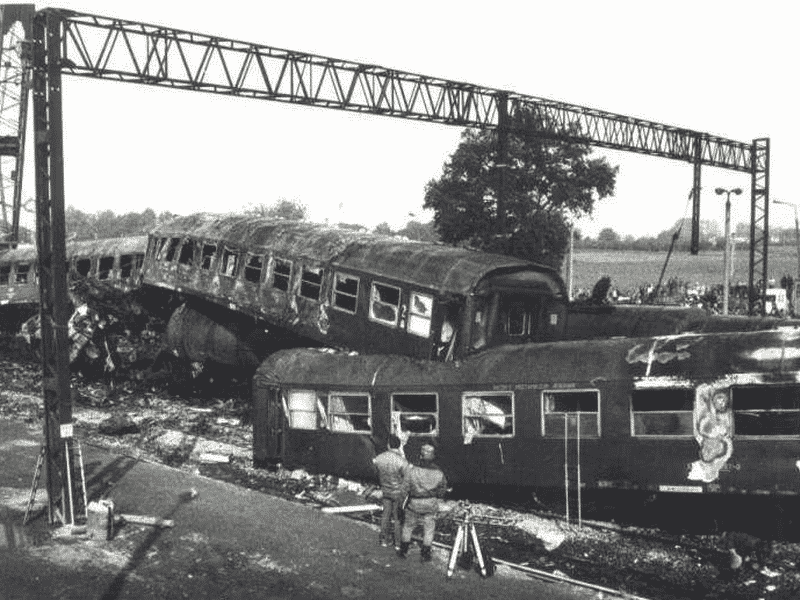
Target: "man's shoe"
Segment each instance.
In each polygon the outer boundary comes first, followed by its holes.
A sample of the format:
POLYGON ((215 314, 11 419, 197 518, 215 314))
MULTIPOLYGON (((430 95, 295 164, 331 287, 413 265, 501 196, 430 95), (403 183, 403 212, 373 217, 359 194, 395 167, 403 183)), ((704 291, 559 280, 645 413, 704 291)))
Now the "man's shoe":
POLYGON ((406 558, 410 546, 410 542, 402 542, 399 549, 396 552, 398 557, 402 558, 406 558))
POLYGON ((431 546, 425 546, 423 545, 421 549, 421 562, 428 562, 432 561, 432 550, 431 546))

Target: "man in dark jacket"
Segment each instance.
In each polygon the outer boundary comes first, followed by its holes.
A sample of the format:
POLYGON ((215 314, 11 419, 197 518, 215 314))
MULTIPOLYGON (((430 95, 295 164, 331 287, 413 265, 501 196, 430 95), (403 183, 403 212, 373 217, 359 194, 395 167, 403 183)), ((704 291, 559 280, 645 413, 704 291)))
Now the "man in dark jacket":
POLYGON ((435 456, 433 445, 425 444, 421 448, 420 465, 411 465, 406 472, 403 487, 409 498, 402 533, 402 543, 397 552, 399 557, 405 558, 409 549, 412 533, 418 523, 422 523, 423 529, 423 544, 421 554, 421 560, 426 563, 432 559, 431 549, 435 531, 436 519, 438 508, 438 499, 445 495, 447 488, 447 483, 444 473, 433 461, 435 456))
POLYGON ((377 469, 383 497, 383 510, 379 540, 380 544, 385 547, 392 543, 399 549, 401 534, 400 507, 405 497, 403 483, 408 464, 400 448, 402 442, 396 435, 390 434, 388 444, 388 449, 374 458, 373 462, 377 469))

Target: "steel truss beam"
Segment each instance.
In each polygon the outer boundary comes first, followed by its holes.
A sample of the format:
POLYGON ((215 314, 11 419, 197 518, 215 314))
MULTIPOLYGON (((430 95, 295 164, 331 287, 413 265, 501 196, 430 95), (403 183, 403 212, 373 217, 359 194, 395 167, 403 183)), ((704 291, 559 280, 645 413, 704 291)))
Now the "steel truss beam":
POLYGON ((477 128, 497 128, 500 116, 498 99, 506 98, 510 130, 538 125, 538 135, 590 143, 596 146, 664 157, 744 172, 751 172, 751 144, 604 111, 465 83, 385 68, 125 20, 56 9, 44 9, 59 14, 64 21, 62 71, 74 75, 264 99, 477 128), (521 125, 514 117, 525 109, 537 117, 521 125))

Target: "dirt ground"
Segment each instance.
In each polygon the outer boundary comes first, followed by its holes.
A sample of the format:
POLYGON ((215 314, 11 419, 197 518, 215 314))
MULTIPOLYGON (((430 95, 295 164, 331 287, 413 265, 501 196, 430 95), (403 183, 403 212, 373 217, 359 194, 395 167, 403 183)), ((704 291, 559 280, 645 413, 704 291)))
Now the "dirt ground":
MULTIPOLYGON (((520 511, 475 503, 473 509, 478 518, 480 534, 490 555, 539 569, 662 600, 682 598, 745 599, 800 597, 800 544, 783 542, 773 544, 766 559, 747 556, 741 568, 730 572, 726 541, 718 535, 665 535, 612 524, 607 527, 584 527, 541 519, 520 511)), ((301 502, 316 504, 349 503, 348 495, 369 495, 370 487, 297 472, 254 470, 251 459, 252 432, 246 395, 177 398, 163 390, 126 382, 112 388, 103 383, 76 381, 74 411, 76 434, 83 443, 109 449, 129 457, 166 464, 183 470, 301 502), (104 433, 112 416, 128 426, 127 433, 104 433)), ((0 415, 41 428, 41 379, 38 365, 19 354, 0 356, 0 415)), ((39 536, 38 552, 48 552, 62 586, 77 564, 96 565, 120 563, 147 533, 137 529, 123 530, 114 548, 72 545, 62 540, 53 540, 45 528, 33 536, 39 536)), ((219 566, 217 570, 249 568, 263 569, 271 563, 269 557, 237 556, 222 547, 197 539, 186 539, 171 549, 171 559, 186 569, 187 579, 193 579, 192 559, 219 566)), ((440 543, 451 544, 457 525, 444 515, 440 522, 440 543)), ((444 505, 455 515, 464 506, 452 499, 444 505)), ((189 595, 193 584, 211 585, 199 573, 187 588, 189 595)), ((145 578, 140 582, 144 591, 156 581, 145 578)))

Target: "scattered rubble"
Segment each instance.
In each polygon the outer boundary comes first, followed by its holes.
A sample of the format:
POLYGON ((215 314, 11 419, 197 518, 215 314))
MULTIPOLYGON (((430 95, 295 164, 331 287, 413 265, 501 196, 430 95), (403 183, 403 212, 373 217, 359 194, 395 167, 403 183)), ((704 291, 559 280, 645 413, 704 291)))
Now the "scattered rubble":
MULTIPOLYGON (((493 557, 584 580, 658 600, 673 600, 696 597, 712 600, 790 599, 800 597, 800 543, 773 543, 768 555, 754 560, 743 555, 740 569, 726 569, 730 564, 729 541, 720 536, 648 536, 648 532, 620 526, 611 528, 583 527, 519 511, 507 510, 485 504, 471 504, 483 548, 493 557)), ((74 413, 76 433, 82 442, 101 446, 134 457, 157 461, 264 492, 322 507, 360 507, 355 515, 377 524, 381 511, 365 509, 380 504, 380 490, 375 486, 330 476, 279 467, 273 470, 254 469, 251 458, 252 432, 246 399, 235 397, 212 400, 171 396, 165 388, 128 382, 112 384, 75 375, 74 413)), ((41 424, 41 372, 38 364, 21 360, 19 354, 0 356, 0 415, 41 424)), ((458 524, 450 518, 463 508, 457 501, 443 501, 439 530, 441 543, 452 544, 458 524)), ((0 504, 24 505, 29 490, 0 490, 0 504)), ((180 496, 187 501, 197 496, 195 490, 187 490, 180 496)), ((738 552, 746 552, 747 538, 740 538, 738 552)))

